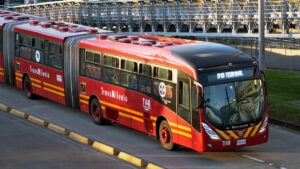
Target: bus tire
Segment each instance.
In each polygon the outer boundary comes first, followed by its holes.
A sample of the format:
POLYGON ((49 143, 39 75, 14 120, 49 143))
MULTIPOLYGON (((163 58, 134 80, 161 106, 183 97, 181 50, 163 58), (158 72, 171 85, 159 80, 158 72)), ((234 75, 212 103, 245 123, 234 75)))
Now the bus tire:
POLYGON ((25 93, 26 97, 30 99, 33 99, 34 95, 33 94, 31 81, 29 77, 30 76, 26 76, 24 80, 23 86, 25 93))
POLYGON ((93 98, 90 104, 90 114, 94 122, 95 123, 99 125, 104 124, 104 119, 103 119, 101 107, 99 102, 98 99, 94 98, 94 100, 93 98))
POLYGON ((171 129, 167 121, 165 120, 164 120, 160 123, 159 130, 159 137, 161 144, 163 148, 170 151, 174 149, 175 145, 173 141, 173 138, 171 129))

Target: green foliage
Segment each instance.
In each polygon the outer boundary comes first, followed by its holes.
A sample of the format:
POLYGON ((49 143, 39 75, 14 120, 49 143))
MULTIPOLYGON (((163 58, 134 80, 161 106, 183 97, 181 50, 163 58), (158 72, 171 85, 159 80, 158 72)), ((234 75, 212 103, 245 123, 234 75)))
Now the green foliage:
POLYGON ((275 117, 284 120, 292 122, 300 125, 300 105, 298 106, 291 103, 289 102, 296 100, 300 100, 300 73, 283 71, 273 70, 267 70, 266 73, 266 79, 268 96, 269 110, 269 114, 271 117, 275 117))

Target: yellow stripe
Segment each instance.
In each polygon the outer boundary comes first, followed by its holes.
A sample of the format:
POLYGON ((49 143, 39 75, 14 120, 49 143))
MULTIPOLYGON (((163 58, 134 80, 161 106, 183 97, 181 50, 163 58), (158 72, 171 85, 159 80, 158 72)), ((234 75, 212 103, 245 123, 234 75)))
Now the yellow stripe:
POLYGON ((101 105, 102 110, 106 110, 106 107, 102 106, 101 105))
POLYGON ((4 69, 0 67, 0 71, 3 71, 4 69))
POLYGON ((129 112, 136 115, 141 116, 143 116, 143 114, 139 112, 129 109, 123 107, 113 104, 100 100, 100 103, 105 105, 113 107, 124 111, 129 112))
POLYGON ((221 136, 227 140, 231 139, 223 132, 217 129, 216 130, 221 136))
POLYGON ((0 75, 4 76, 4 73, 0 72, 0 75))
POLYGON ((43 89, 50 92, 64 97, 66 95, 64 93, 58 92, 54 90, 44 87, 43 89))
POLYGON ((80 97, 84 98, 85 99, 89 99, 89 97, 85 95, 81 94, 80 93, 80 97))
POLYGON ((80 102, 85 104, 89 104, 89 102, 84 100, 80 99, 80 102))
POLYGON ((47 86, 61 91, 64 92, 64 89, 60 87, 54 85, 44 82, 42 82, 44 83, 42 84, 47 86))
POLYGON ((248 128, 247 132, 245 133, 244 138, 247 138, 250 133, 250 131, 251 131, 253 127, 249 127, 251 128, 248 128))
POLYGON ((150 119, 156 121, 157 119, 157 117, 151 116, 150 119))
POLYGON ((240 138, 232 131, 227 131, 230 135, 236 139, 240 138))
POLYGON ((33 83, 32 82, 32 86, 34 86, 40 88, 41 88, 41 85, 33 83))
POLYGON ((119 115, 122 116, 133 119, 134 120, 138 121, 143 123, 145 121, 142 119, 128 114, 122 113, 124 112, 119 112, 119 115))
POLYGON ((185 136, 190 138, 193 136, 191 134, 180 131, 173 129, 171 129, 173 133, 174 133, 185 136))
POLYGON ((21 81, 22 83, 22 79, 17 77, 16 78, 17 81, 21 81))
POLYGON ((259 128, 261 124, 261 121, 255 128, 251 135, 252 136, 254 136, 259 128))
POLYGON ((16 72, 15 75, 21 77, 22 77, 22 74, 16 72))
POLYGON ((156 123, 153 123, 154 128, 156 125, 156 123))
POLYGON ((30 78, 31 80, 32 81, 37 83, 41 83, 41 81, 34 78, 30 78))
POLYGON ((178 128, 191 132, 191 128, 181 125, 179 125, 175 123, 170 122, 170 125, 174 127, 178 128))

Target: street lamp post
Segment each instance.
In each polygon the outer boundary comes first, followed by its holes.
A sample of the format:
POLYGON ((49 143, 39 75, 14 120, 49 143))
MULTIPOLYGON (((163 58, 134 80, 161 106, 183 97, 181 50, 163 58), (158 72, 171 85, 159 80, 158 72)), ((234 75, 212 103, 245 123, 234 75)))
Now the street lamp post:
POLYGON ((265 71, 265 66, 264 59, 265 61, 264 52, 264 31, 265 33, 264 28, 264 0, 259 0, 258 9, 259 7, 259 40, 258 38, 259 42, 258 41, 259 49, 259 66, 260 70, 265 71))

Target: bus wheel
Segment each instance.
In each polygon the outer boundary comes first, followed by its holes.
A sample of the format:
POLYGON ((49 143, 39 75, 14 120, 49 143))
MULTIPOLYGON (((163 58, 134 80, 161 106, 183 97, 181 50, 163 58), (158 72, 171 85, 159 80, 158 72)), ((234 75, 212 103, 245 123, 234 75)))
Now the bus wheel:
POLYGON ((98 124, 100 125, 104 123, 104 120, 102 116, 102 112, 99 101, 97 100, 99 99, 94 99, 91 101, 90 108, 90 113, 93 119, 94 123, 98 124))
POLYGON ((29 77, 27 75, 24 80, 24 84, 23 85, 26 97, 30 99, 33 99, 33 95, 31 82, 29 77))
POLYGON ((164 120, 160 123, 159 132, 159 136, 161 144, 163 148, 169 150, 173 150, 174 146, 172 134, 171 129, 167 121, 165 120, 164 120))

